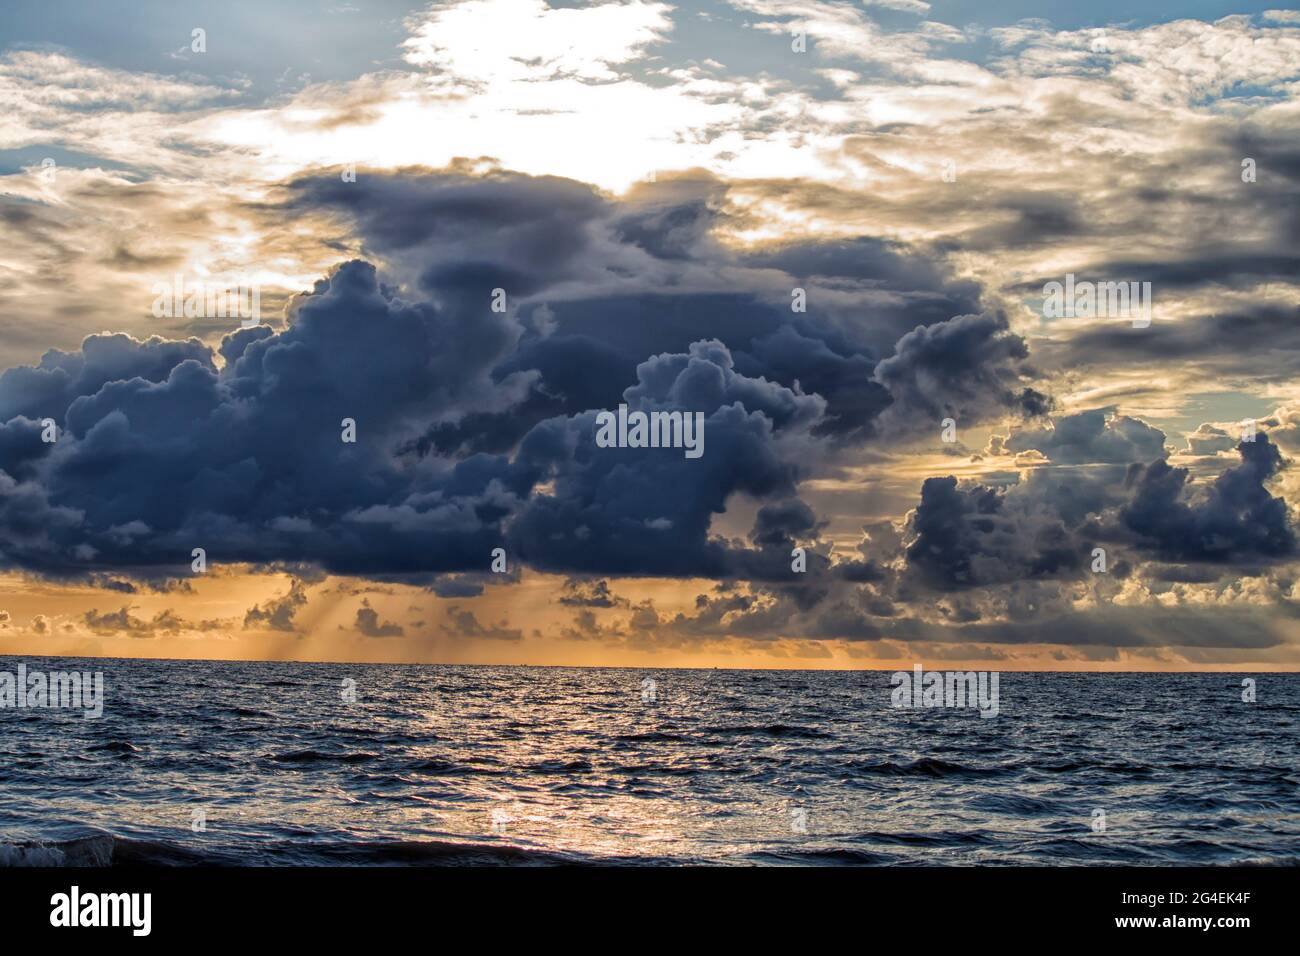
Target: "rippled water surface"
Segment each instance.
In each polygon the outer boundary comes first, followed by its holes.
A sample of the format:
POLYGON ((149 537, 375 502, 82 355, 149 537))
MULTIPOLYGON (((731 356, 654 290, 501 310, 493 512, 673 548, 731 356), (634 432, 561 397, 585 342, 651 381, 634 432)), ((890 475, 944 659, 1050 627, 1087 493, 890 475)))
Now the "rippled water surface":
MULTIPOLYGON (((1257 702, 1242 702, 1241 674, 1001 674, 999 716, 988 720, 966 709, 897 710, 890 706, 890 674, 882 672, 662 671, 610 669, 27 659, 28 668, 103 671, 107 697, 102 720, 85 720, 78 711, 0 709, 0 863, 180 863, 331 864, 616 862, 620 863, 1107 864, 1272 864, 1300 862, 1300 771, 1297 756, 1300 675, 1257 675, 1257 702), (655 679, 655 701, 642 699, 645 678, 655 679), (346 680, 355 681, 356 703, 344 701, 346 680)), ((16 671, 18 658, 0 658, 0 669, 16 671)))

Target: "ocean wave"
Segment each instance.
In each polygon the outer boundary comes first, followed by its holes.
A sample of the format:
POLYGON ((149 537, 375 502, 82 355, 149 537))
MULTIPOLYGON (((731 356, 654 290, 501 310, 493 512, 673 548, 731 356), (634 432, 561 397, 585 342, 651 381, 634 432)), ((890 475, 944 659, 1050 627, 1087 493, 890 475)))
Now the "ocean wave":
POLYGON ((123 754, 135 754, 140 752, 140 748, 130 742, 122 740, 112 740, 96 745, 92 745, 86 749, 90 751, 99 751, 123 754))
POLYGON ((86 867, 107 866, 111 863, 115 840, 111 835, 106 834, 60 842, 38 842, 0 843, 0 867, 86 867))
POLYGON ((898 857, 883 853, 853 848, 782 848, 758 851, 747 854, 747 859, 753 862, 811 866, 878 866, 894 864, 900 862, 898 857))
POLYGON ((223 866, 246 865, 326 865, 391 866, 416 865, 475 866, 491 865, 524 866, 643 864, 651 861, 641 858, 604 859, 571 852, 538 849, 506 843, 402 840, 268 840, 261 844, 252 859, 221 850, 202 851, 167 841, 134 839, 106 833, 62 841, 0 843, 0 866, 7 867, 223 866))
POLYGON ((366 762, 381 758, 379 754, 364 752, 331 753, 310 749, 306 749, 282 754, 269 754, 264 758, 280 763, 288 763, 293 764, 327 762, 349 764, 366 762))
POLYGON ((1012 764, 989 767, 979 767, 928 757, 924 757, 910 762, 881 761, 858 764, 855 768, 858 773, 875 774, 890 776, 921 776, 938 778, 961 775, 986 776, 1010 773, 1019 769, 1019 765, 1012 764))
POLYGON ((743 736, 766 736, 783 738, 810 739, 824 738, 830 736, 825 732, 815 728, 776 723, 775 724, 752 726, 732 726, 710 727, 703 728, 708 732, 715 734, 743 736))
POLYGON ((235 863, 234 859, 207 854, 174 844, 158 841, 129 839, 101 832, 89 836, 60 841, 37 841, 0 843, 0 867, 58 867, 91 868, 141 865, 169 866, 235 863))

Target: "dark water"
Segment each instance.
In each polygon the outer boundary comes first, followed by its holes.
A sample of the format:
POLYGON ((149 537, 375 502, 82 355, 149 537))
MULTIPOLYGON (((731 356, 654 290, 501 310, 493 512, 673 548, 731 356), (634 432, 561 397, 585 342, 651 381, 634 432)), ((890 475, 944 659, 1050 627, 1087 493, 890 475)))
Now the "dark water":
MULTIPOLYGON (((970 709, 893 710, 888 672, 705 671, 28 659, 29 668, 101 670, 107 697, 102 720, 85 720, 78 711, 0 709, 0 863, 352 864, 572 862, 778 864, 1294 864, 1300 861, 1300 675, 1256 674, 1258 700, 1242 702, 1241 675, 1000 674, 1000 715, 986 720, 970 709), (656 680, 656 701, 642 700, 646 677, 656 680), (346 678, 356 681, 356 703, 342 699, 346 678)), ((0 670, 16 671, 18 658, 0 658, 0 670)))

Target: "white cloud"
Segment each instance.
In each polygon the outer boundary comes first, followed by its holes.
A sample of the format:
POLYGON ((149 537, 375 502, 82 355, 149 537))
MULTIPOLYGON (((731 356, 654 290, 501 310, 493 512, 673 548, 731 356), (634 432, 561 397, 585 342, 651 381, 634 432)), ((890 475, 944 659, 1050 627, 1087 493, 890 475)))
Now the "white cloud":
POLYGON ((663 38, 673 27, 667 4, 642 2, 606 3, 580 8, 551 8, 542 0, 471 0, 455 5, 439 7, 412 20, 413 35, 403 43, 407 61, 446 76, 451 86, 506 83, 564 76, 590 80, 613 80, 621 74, 614 67, 642 57, 649 46, 663 38))

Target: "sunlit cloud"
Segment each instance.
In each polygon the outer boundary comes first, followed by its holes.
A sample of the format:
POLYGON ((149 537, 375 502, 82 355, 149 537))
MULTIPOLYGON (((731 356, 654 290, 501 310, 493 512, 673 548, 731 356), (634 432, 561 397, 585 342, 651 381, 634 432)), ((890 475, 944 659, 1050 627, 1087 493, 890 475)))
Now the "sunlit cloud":
POLYGON ((1300 135, 1300 21, 1289 11, 1064 30, 1039 20, 994 27, 938 22, 944 11, 910 0, 858 5, 807 0, 732 0, 725 28, 746 56, 694 43, 691 7, 635 1, 552 7, 541 0, 464 0, 411 14, 386 66, 265 96, 238 75, 133 71, 64 50, 0 50, 1 148, 17 158, 1 180, 0 283, 8 313, 0 366, 19 369, 0 392, 19 449, 42 414, 32 381, 63 397, 74 441, 39 463, 0 461, 1 498, 50 514, 46 536, 0 543, 15 592, 32 575, 63 575, 62 609, 23 603, 2 637, 117 650, 155 640, 171 654, 218 633, 232 657, 252 653, 258 633, 281 653, 381 659, 536 660, 782 658, 821 667, 888 659, 914 645, 1031 662, 1196 664, 1298 664, 1290 554, 1241 528, 1294 515, 1297 387, 1297 139, 1300 135), (688 473, 650 473, 617 495, 577 450, 594 404, 616 405, 626 393, 656 404, 705 393, 718 430, 737 406, 751 423, 726 425, 753 457, 745 471, 690 485, 688 473), (145 432, 166 414, 148 403, 165 392, 212 417, 166 458, 186 480, 166 534, 75 481, 96 428, 145 432), (292 434, 275 403, 287 380, 304 408, 330 410, 403 386, 401 400, 374 404, 365 501, 327 495, 327 479, 353 480, 292 434), (237 552, 231 577, 192 594, 145 593, 112 603, 107 582, 160 572, 151 562, 200 527, 237 552), (1154 322, 1144 331, 1109 316, 1045 314, 1045 287, 1068 276, 1152 283, 1154 322), (177 278, 214 285, 256 284, 268 328, 232 344, 238 319, 154 311, 154 287, 177 278), (508 589, 459 554, 438 563, 401 551, 416 537, 467 536, 478 554, 490 531, 527 552, 508 589), (230 490, 274 468, 258 427, 314 464, 282 470, 266 493, 320 497, 263 515, 230 490), (1140 519, 1139 473, 1163 459, 1187 478, 1151 523, 1140 519), (92 345, 121 363, 100 380, 69 383, 86 363, 82 338, 105 331, 133 336, 92 345), (998 533, 927 531, 932 511, 966 527, 983 506, 998 512, 998 533), (792 547, 816 554, 827 579, 815 587, 786 580, 792 547), (190 340, 191 371, 149 364, 160 342, 190 340), (1102 542, 1125 572, 1089 578, 1079 562, 1102 542), (1206 555, 1167 533, 1171 521, 1229 544, 1206 555), (413 358, 412 332, 418 325, 454 357, 413 358), (343 349, 356 380, 313 379, 343 349), (1246 418, 1279 460, 1237 444, 1246 418), (1104 622, 1108 649, 1095 649, 1073 619, 1104 622), (324 543, 333 536, 375 562, 355 568, 324 543), (678 535, 668 558, 640 537, 658 528, 678 535), (400 594, 346 594, 346 583, 382 581, 400 594), (509 307, 486 315, 478 297, 501 286, 509 307), (388 332, 331 325, 363 312, 388 332), (592 501, 628 512, 602 527, 592 501), (591 592, 607 599, 589 607, 556 599, 591 592), (655 500, 665 484, 700 501, 655 500), (696 393, 689 368, 720 383, 696 393), (949 417, 960 437, 937 438, 949 417))

